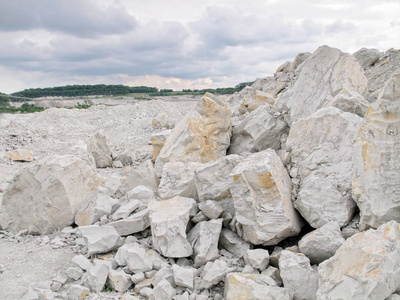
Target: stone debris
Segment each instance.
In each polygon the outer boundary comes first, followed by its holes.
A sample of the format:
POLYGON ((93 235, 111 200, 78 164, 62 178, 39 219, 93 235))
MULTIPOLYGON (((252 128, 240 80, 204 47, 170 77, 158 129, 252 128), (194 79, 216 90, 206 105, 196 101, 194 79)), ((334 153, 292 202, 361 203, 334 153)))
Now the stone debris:
POLYGON ((301 227, 301 222, 299 216, 292 206, 291 195, 291 181, 289 176, 280 159, 274 150, 269 149, 253 154, 247 157, 235 167, 231 174, 233 181, 231 188, 237 220, 243 231, 242 235, 244 240, 256 245, 274 245, 288 237, 297 235, 300 231, 301 227))
MULTIPOLYGON (((0 153, 0 241, 23 247, 31 242, 55 252, 70 249, 76 254, 65 269, 55 272, 51 279, 24 287, 15 299, 145 299, 158 300, 319 299, 399 299, 400 231, 398 208, 398 158, 400 50, 391 49, 383 53, 375 49, 362 49, 351 55, 323 45, 313 53, 300 53, 292 62, 288 61, 278 68, 273 76, 257 79, 253 84, 230 96, 205 95, 192 103, 157 100, 112 106, 95 106, 85 111, 50 109, 34 115, 4 115, 0 121, 0 142, 6 146, 0 153), (29 163, 15 162, 7 153, 29 148, 36 158, 29 163), (49 151, 61 156, 48 156, 49 151)), ((26 274, 11 274, 13 267, 8 261, 11 252, 0 266, 0 275, 7 287, 26 274)), ((5 288, 0 284, 0 295, 5 288)))
POLYGON ((33 154, 31 151, 24 149, 17 149, 13 151, 8 151, 7 153, 11 160, 16 161, 22 161, 29 162, 33 161, 33 154))
POLYGON ((300 240, 298 244, 300 252, 306 255, 310 260, 312 264, 319 264, 334 255, 339 247, 343 244, 345 240, 342 236, 338 222, 329 222, 323 226, 311 232, 306 235, 300 240))
POLYGON ((196 203, 193 199, 177 196, 168 200, 158 201, 149 201, 149 208, 152 237, 154 249, 164 256, 177 258, 182 257, 187 257, 193 254, 193 250, 186 238, 186 228, 191 212, 197 207, 196 203))
POLYGON ((96 168, 106 168, 112 166, 112 152, 109 143, 108 138, 103 132, 99 131, 91 136, 87 144, 87 150, 89 154, 93 156, 95 162, 96 168))

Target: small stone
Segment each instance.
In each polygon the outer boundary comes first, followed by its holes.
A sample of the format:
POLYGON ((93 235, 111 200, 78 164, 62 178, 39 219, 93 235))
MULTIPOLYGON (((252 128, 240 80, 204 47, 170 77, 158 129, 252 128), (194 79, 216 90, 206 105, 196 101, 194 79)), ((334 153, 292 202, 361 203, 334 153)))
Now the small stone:
POLYGON ((125 273, 124 271, 120 270, 114 270, 110 269, 108 275, 109 280, 111 287, 115 290, 119 292, 124 292, 128 290, 131 286, 132 285, 131 276, 125 273))
POLYGON ((79 280, 82 276, 84 272, 83 273, 82 269, 74 267, 70 267, 64 272, 66 273, 68 277, 76 281, 79 280))
POLYGON ((201 275, 201 279, 200 288, 203 289, 208 289, 217 284, 224 279, 225 276, 228 272, 228 267, 226 262, 222 260, 216 260, 213 262, 208 262, 205 266, 203 270, 201 275))
POLYGON ((20 161, 31 162, 33 159, 33 154, 31 151, 24 149, 18 149, 16 150, 7 152, 11 160, 16 161, 20 161))
POLYGON ((174 281, 177 286, 185 287, 191 289, 193 289, 193 280, 194 278, 193 269, 189 268, 181 267, 177 265, 173 265, 172 268, 174 281))
POLYGON ((89 259, 82 255, 77 255, 73 257, 71 261, 73 265, 77 266, 83 270, 88 271, 92 266, 92 264, 89 259))
POLYGON ((245 259, 246 262, 252 266, 252 267, 261 271, 265 270, 268 267, 269 263, 269 253, 267 250, 261 249, 255 249, 253 250, 249 249, 246 254, 245 259))
POLYGON ((143 272, 139 272, 132 275, 131 276, 131 281, 135 284, 136 284, 144 280, 145 278, 145 276, 143 272))
POLYGON ((81 285, 74 284, 76 285, 71 285, 71 286, 68 292, 69 299, 74 300, 80 300, 84 299, 86 295, 88 295, 90 291, 89 290, 88 288, 81 285))
POLYGON ((108 277, 109 268, 107 265, 103 264, 98 264, 94 266, 88 271, 88 275, 86 280, 87 284, 91 289, 91 290, 95 292, 99 292, 102 291, 108 277))
POLYGON ((79 229, 85 241, 88 248, 88 254, 91 255, 101 253, 105 253, 115 249, 122 245, 122 241, 120 236, 113 226, 102 226, 92 225, 90 226, 80 226, 79 229))
POLYGON ((199 203, 199 208, 203 213, 206 216, 211 219, 217 219, 221 217, 224 212, 224 210, 220 204, 219 205, 218 201, 207 200, 199 203))
POLYGON ((176 291, 172 286, 167 280, 163 279, 154 287, 153 292, 153 296, 155 300, 172 300, 175 295, 176 295, 176 291))

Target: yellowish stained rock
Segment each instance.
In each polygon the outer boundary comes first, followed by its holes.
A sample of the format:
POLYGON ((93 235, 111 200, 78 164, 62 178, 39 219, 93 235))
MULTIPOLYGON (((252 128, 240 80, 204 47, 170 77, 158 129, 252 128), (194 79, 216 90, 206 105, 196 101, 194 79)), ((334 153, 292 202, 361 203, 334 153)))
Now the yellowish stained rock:
POLYGON ((18 150, 10 151, 8 153, 9 157, 14 161, 24 161, 29 162, 33 160, 33 154, 31 151, 23 149, 16 149, 18 150))

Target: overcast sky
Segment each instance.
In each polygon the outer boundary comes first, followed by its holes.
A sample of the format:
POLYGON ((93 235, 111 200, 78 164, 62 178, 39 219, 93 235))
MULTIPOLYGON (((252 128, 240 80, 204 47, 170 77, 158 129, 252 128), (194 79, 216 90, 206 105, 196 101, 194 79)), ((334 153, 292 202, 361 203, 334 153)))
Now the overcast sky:
POLYGON ((352 53, 363 47, 374 48, 385 51, 391 48, 400 48, 400 0, 247 0, 87 0, 0 0, 0 92, 10 93, 28 88, 47 87, 70 84, 121 84, 133 86, 142 85, 176 89, 234 86, 238 83, 272 75, 278 66, 288 60, 292 61, 299 52, 314 52, 320 45, 327 45, 352 53))

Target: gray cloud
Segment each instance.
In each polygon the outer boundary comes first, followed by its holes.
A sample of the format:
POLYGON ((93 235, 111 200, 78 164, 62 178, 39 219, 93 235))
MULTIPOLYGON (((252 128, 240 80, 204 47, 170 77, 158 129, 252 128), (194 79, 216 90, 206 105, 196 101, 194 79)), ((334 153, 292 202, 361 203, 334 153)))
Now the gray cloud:
POLYGON ((133 29, 137 26, 137 22, 134 17, 127 12, 124 7, 119 5, 115 2, 111 2, 110 6, 102 7, 93 1, 87 0, 83 1, 79 0, 32 0, 28 1, 20 0, 15 0, 11 1, 0 1, 0 31, 12 31, 21 30, 44 29, 53 32, 62 32, 78 36, 87 37, 94 37, 106 34, 117 34, 127 32, 133 29))

